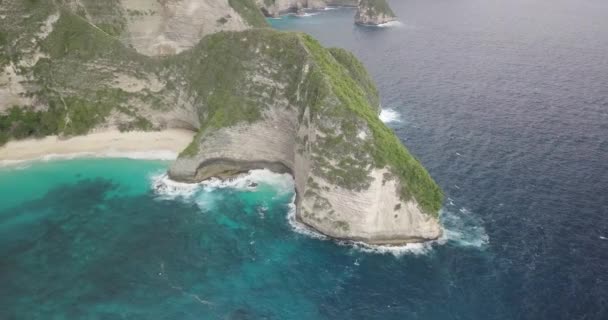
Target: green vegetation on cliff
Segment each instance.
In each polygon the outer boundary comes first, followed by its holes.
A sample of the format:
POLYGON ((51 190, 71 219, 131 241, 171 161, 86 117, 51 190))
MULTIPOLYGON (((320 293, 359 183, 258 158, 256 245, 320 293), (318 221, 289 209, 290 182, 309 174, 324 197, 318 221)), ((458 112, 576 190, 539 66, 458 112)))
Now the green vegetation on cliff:
POLYGON ((14 106, 5 114, 0 115, 0 145, 4 144, 11 138, 21 139, 31 137, 42 137, 55 134, 59 131, 59 127, 63 126, 64 112, 54 105, 50 105, 48 111, 35 111, 30 108, 26 108, 14 106))
POLYGON ((359 4, 359 8, 367 11, 366 14, 371 15, 380 15, 380 14, 388 16, 396 16, 392 10, 386 0, 360 0, 359 4))
POLYGON ((338 62, 344 66, 349 72, 351 77, 363 88, 370 106, 379 110, 380 106, 380 100, 377 88, 361 62, 350 52, 341 48, 329 48, 328 50, 336 60, 338 62))
MULTIPOLYGON (((265 110, 284 96, 292 98, 296 96, 298 77, 307 53, 302 50, 298 36, 294 33, 285 33, 267 29, 258 29, 239 32, 222 32, 205 37, 198 45, 191 50, 166 60, 166 65, 172 65, 188 82, 188 86, 196 99, 199 109, 200 132, 212 131, 244 122, 250 123, 261 119, 265 110), (286 84, 284 90, 276 86, 280 84, 286 84), (254 76, 265 80, 253 81, 254 76)), ((198 139, 194 139, 193 143, 181 154, 184 156, 194 156, 198 151, 198 139)), ((199 133, 199 137, 205 136, 199 133)))
MULTIPOLYGON (((155 128, 151 122, 135 112, 129 104, 136 98, 143 98, 111 86, 115 70, 131 70, 135 73, 150 69, 151 59, 141 55, 123 45, 117 38, 98 28, 81 16, 65 9, 54 12, 41 4, 32 8, 20 8, 37 17, 38 22, 31 22, 39 28, 47 18, 43 14, 58 14, 57 20, 53 25, 52 31, 39 41, 34 49, 39 50, 42 55, 32 67, 18 61, 34 50, 26 45, 31 42, 28 37, 37 37, 37 29, 7 37, 2 51, 11 53, 11 59, 15 64, 15 72, 28 81, 20 81, 29 91, 23 95, 36 102, 36 106, 16 106, 0 116, 0 145, 11 139, 19 139, 49 135, 74 135, 85 134, 97 126, 104 125, 111 113, 122 114, 124 119, 115 124, 122 130, 132 130, 137 129, 150 130, 155 128)), ((12 29, 8 25, 3 25, 2 29, 12 29)), ((15 19, 24 19, 16 14, 15 19)))
POLYGON ((406 187, 402 189, 402 197, 406 199, 413 196, 418 202, 425 212, 436 216, 442 204, 443 195, 441 190, 418 160, 405 148, 394 132, 380 121, 376 109, 370 106, 365 93, 353 78, 348 70, 338 63, 334 57, 315 40, 307 35, 301 35, 309 51, 314 57, 314 61, 331 85, 331 89, 340 101, 343 108, 347 108, 366 121, 374 136, 374 147, 373 151, 376 167, 383 167, 388 165, 406 187))
POLYGON ((253 0, 228 0, 229 4, 236 12, 240 14, 247 23, 253 27, 264 27, 269 26, 265 18, 262 13, 253 0))
POLYGON ((127 23, 125 15, 126 13, 122 8, 120 0, 105 0, 101 1, 97 0, 79 0, 81 6, 77 9, 77 13, 84 18, 90 18, 91 22, 106 33, 113 36, 120 36, 125 31, 127 23))

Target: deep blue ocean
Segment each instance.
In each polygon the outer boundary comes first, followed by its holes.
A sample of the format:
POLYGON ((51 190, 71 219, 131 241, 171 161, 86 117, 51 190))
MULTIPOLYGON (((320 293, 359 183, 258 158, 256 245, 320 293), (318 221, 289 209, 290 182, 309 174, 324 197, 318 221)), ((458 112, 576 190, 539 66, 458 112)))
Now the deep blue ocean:
POLYGON ((608 3, 604 0, 395 0, 390 2, 401 23, 382 28, 365 28, 353 26, 353 9, 339 9, 269 20, 274 28, 309 32, 325 45, 347 48, 363 61, 380 88, 384 110, 381 116, 428 169, 447 194, 442 219, 446 228, 445 237, 436 243, 393 249, 338 243, 309 234, 291 221, 293 190, 291 177, 258 171, 227 184, 214 181, 195 186, 172 183, 162 175, 169 162, 120 159, 80 159, 27 163, 0 167, 0 319, 512 319, 608 319, 608 3))

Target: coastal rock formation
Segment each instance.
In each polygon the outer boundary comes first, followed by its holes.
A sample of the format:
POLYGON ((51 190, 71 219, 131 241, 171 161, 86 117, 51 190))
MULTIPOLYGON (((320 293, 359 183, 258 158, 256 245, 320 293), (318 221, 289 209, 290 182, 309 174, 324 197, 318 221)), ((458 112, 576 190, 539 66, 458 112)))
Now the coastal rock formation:
POLYGON ((261 8, 262 12, 267 16, 276 17, 282 14, 291 13, 296 13, 306 9, 321 9, 333 6, 353 7, 357 6, 359 0, 256 0, 257 5, 261 8))
MULTIPOLYGON (((370 243, 395 244, 436 239, 441 235, 438 214, 442 201, 442 192, 419 162, 409 153, 392 131, 380 121, 378 92, 361 63, 350 53, 342 49, 328 49, 306 34, 279 32, 264 27, 240 31, 223 31, 203 36, 198 42, 190 31, 184 31, 184 40, 167 52, 150 51, 150 43, 133 44, 133 31, 116 11, 129 12, 123 7, 104 7, 105 3, 85 0, 58 2, 39 2, 35 5, 27 1, 12 0, 4 4, 1 23, 0 34, 0 70, 4 70, 0 93, 10 97, 16 105, 0 107, 0 142, 32 136, 59 135, 78 135, 108 128, 127 130, 158 130, 166 128, 184 128, 197 132, 190 146, 184 150, 168 172, 176 180, 194 182, 213 177, 224 177, 257 168, 291 173, 295 177, 297 195, 296 206, 298 220, 315 229, 334 238, 364 241, 370 243), (104 16, 103 10, 115 10, 104 16)), ((242 13, 254 3, 249 0, 229 0, 227 4, 241 17, 239 21, 253 21, 242 13)), ((180 13, 165 22, 190 21, 180 13)), ((189 1, 159 1, 168 7, 189 1)), ((174 25, 161 30, 182 30, 174 25)), ((211 6, 208 1, 199 1, 197 5, 211 6)), ((233 25, 238 30, 240 22, 233 25)))
POLYGON ((198 88, 200 131, 190 147, 185 150, 171 167, 168 175, 175 180, 194 182, 214 177, 223 177, 258 168, 290 172, 294 175, 298 197, 296 201, 297 218, 309 226, 334 238, 366 241, 370 243, 395 244, 436 239, 442 234, 436 214, 441 204, 441 191, 417 160, 410 155, 397 138, 378 118, 379 102, 376 89, 360 62, 351 54, 341 49, 325 49, 309 36, 259 30, 210 36, 197 47, 209 57, 232 57, 219 66, 201 62, 198 68, 185 74, 189 83, 198 83, 205 78, 205 93, 198 88), (216 107, 218 99, 229 103, 216 107), (230 70, 231 77, 224 76, 224 70, 230 70), (272 43, 281 48, 279 55, 272 43), (221 83, 210 79, 221 79, 221 83))
POLYGON ((355 16, 355 23, 362 25, 375 26, 384 24, 396 20, 396 16, 386 1, 387 0, 360 0, 358 5, 357 12, 355 16))

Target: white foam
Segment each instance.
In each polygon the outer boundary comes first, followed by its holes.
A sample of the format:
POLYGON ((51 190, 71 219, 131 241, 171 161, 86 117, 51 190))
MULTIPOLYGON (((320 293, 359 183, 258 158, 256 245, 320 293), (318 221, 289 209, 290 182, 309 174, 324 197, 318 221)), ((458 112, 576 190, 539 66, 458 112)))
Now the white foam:
POLYGON ((401 118, 399 113, 393 109, 387 108, 382 108, 379 116, 380 120, 385 123, 396 123, 401 122, 401 118))
POLYGON ((0 160, 0 167, 4 167, 13 166, 21 164, 28 162, 27 160, 0 160))
POLYGON ((608 240, 608 238, 607 238, 603 236, 599 236, 600 239, 603 240, 608 240))
POLYGON ((439 242, 439 240, 435 240, 437 241, 433 241, 422 243, 412 243, 404 245, 399 246, 379 245, 372 245, 361 242, 345 241, 338 241, 339 245, 347 246, 359 251, 367 253, 376 254, 391 254, 396 257, 413 254, 414 255, 420 255, 429 253, 432 250, 433 246, 439 242))
POLYGON ((397 257, 409 254, 419 255, 428 253, 436 246, 444 245, 449 243, 461 247, 484 249, 489 243, 489 237, 484 229, 480 218, 472 213, 466 208, 461 208, 457 213, 445 210, 441 210, 441 221, 444 227, 443 236, 436 240, 423 243, 414 243, 401 246, 371 245, 360 242, 340 242, 341 245, 351 246, 356 249, 367 253, 380 254, 391 254, 397 257))
POLYGON ((167 150, 161 150, 139 151, 128 152, 115 150, 109 150, 102 152, 83 152, 59 154, 47 154, 38 158, 22 160, 0 160, 0 167, 7 166, 12 166, 17 164, 30 163, 40 161, 48 162, 46 161, 68 160, 80 158, 122 158, 138 160, 173 160, 177 158, 178 154, 175 152, 167 150))
POLYGON ((295 194, 289 206, 289 210, 287 215, 287 219, 293 231, 300 234, 316 239, 323 240, 329 240, 330 238, 310 228, 297 220, 296 215, 295 194))
POLYGON ((485 247, 489 244, 489 237, 484 228, 480 217, 472 213, 467 208, 460 208, 457 212, 443 209, 441 213, 441 221, 444 227, 444 233, 443 237, 446 242, 450 242, 461 247, 472 247, 481 249, 485 247))
POLYGON ((458 214, 451 211, 442 210, 440 214, 444 230, 443 234, 439 239, 422 243, 412 243, 400 246, 380 245, 372 245, 361 242, 347 241, 337 241, 341 246, 347 246, 362 252, 374 254, 391 254, 396 257, 400 257, 404 255, 418 255, 427 254, 432 251, 434 247, 444 245, 450 243, 459 247, 483 249, 489 244, 489 238, 481 222, 480 218, 474 215, 467 208, 461 208, 458 214))
POLYGON ((304 18, 315 16, 319 14, 319 12, 302 12, 304 13, 300 13, 294 14, 295 17, 304 18))
POLYGON ((177 199, 179 198, 187 200, 192 198, 197 192, 200 188, 200 184, 181 183, 171 180, 166 173, 161 173, 150 176, 150 178, 154 192, 162 199, 170 200, 171 199, 177 199))
POLYGON ((253 170, 248 173, 240 175, 231 179, 223 180, 214 178, 198 183, 181 183, 170 179, 166 173, 159 173, 155 174, 150 177, 151 183, 155 193, 162 199, 171 199, 194 200, 195 195, 197 203, 202 204, 208 204, 209 200, 202 194, 221 188, 228 188, 237 189, 245 191, 254 191, 256 185, 263 184, 274 186, 279 194, 283 194, 294 190, 294 181, 290 174, 280 174, 272 172, 268 170, 263 169, 261 170, 253 170))
POLYGON ((452 199, 448 197, 447 200, 448 200, 448 204, 449 206, 453 206, 455 205, 453 199, 452 199))
MULTIPOLYGON (((391 254, 398 257, 408 254, 424 254, 430 251, 433 245, 440 242, 440 240, 423 243, 415 243, 399 246, 377 245, 373 245, 362 242, 354 241, 348 241, 342 240, 336 241, 337 245, 348 247, 358 251, 374 254, 391 254)), ((287 217, 288 222, 294 232, 298 233, 311 238, 321 240, 332 240, 332 238, 322 234, 300 222, 297 220, 296 216, 295 195, 290 205, 287 217)))
POLYGON ((212 178, 199 184, 209 190, 220 188, 230 188, 248 190, 252 190, 253 183, 260 184, 266 184, 274 186, 282 195, 286 192, 293 192, 294 188, 294 181, 291 175, 287 174, 280 174, 264 169, 254 170, 247 173, 235 177, 231 179, 223 180, 212 178))
POLYGON ((110 151, 96 155, 98 157, 123 158, 142 160, 174 160, 178 158, 178 153, 173 151, 167 150, 153 150, 151 151, 141 151, 137 152, 135 151, 131 152, 115 151, 110 151))
POLYGON ((383 28, 394 27, 400 27, 404 25, 399 21, 395 20, 396 21, 391 21, 386 23, 377 25, 377 27, 383 28))

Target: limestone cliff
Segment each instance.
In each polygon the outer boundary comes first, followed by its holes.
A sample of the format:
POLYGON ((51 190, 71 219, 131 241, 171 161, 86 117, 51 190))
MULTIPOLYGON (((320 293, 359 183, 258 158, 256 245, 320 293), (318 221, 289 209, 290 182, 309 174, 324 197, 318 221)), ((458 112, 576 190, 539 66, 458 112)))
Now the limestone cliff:
POLYGON ((410 155, 393 133, 378 118, 378 98, 376 90, 361 64, 349 53, 340 49, 324 49, 308 35, 261 31, 231 33, 208 37, 194 51, 200 50, 208 56, 227 58, 219 65, 210 65, 201 59, 199 67, 185 74, 188 83, 204 83, 205 91, 198 94, 199 115, 201 130, 191 145, 171 167, 169 174, 174 180, 199 181, 212 177, 229 175, 256 168, 265 168, 292 172, 296 182, 298 220, 334 238, 359 240, 371 243, 401 243, 434 239, 442 235, 436 214, 441 204, 441 191, 417 160, 410 155), (278 53, 272 44, 281 48, 278 53), (231 70, 227 77, 224 70, 231 70))
MULTIPOLYGON (((170 176, 181 181, 198 181, 214 176, 224 176, 260 167, 293 173, 296 183, 298 220, 334 238, 361 240, 372 243, 398 243, 436 239, 441 233, 437 215, 442 201, 442 192, 418 161, 406 150, 395 135, 378 119, 379 103, 377 90, 361 64, 353 55, 342 49, 326 49, 308 35, 261 29, 238 31, 224 31, 204 36, 200 42, 193 36, 175 47, 179 54, 150 58, 145 40, 139 48, 134 42, 128 19, 123 20, 126 7, 103 6, 104 2, 82 0, 35 2, 13 0, 2 4, 0 36, 1 97, 7 98, 0 102, 0 141, 53 134, 76 135, 109 127, 117 127, 123 130, 155 130, 171 127, 182 127, 198 132, 192 143, 171 167, 170 176)), ((227 1, 235 12, 248 12, 237 4, 252 3, 244 0, 227 1)), ((182 30, 170 24, 164 30, 182 30)), ((198 1, 197 5, 210 5, 208 1, 198 1)), ((167 19, 167 24, 179 23, 174 19, 167 19)), ((241 21, 251 21, 239 13, 241 21)), ((167 6, 172 1, 159 1, 167 6)))
POLYGON ((124 33, 120 36, 124 42, 133 46, 137 51, 149 55, 164 55, 178 53, 195 45, 203 36, 225 30, 242 30, 257 26, 265 26, 260 14, 256 13, 257 8, 253 6, 245 9, 252 11, 249 16, 240 14, 230 5, 228 0, 205 1, 195 0, 167 0, 153 1, 131 0, 121 0, 122 6, 126 12, 124 33))
POLYGON ((358 5, 357 12, 355 16, 355 23, 362 25, 368 25, 375 26, 384 24, 396 20, 396 16, 386 1, 387 0, 360 0, 358 5))

